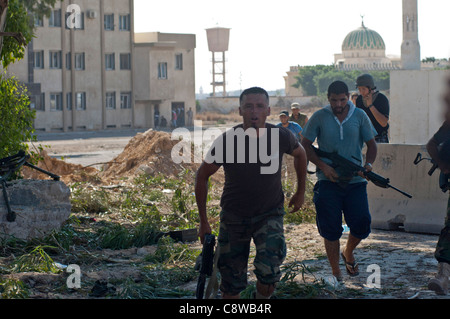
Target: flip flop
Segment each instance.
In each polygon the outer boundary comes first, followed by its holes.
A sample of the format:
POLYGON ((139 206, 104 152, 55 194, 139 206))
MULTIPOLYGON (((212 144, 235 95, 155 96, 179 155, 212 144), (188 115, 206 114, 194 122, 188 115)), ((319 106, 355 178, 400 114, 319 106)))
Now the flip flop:
POLYGON ((352 277, 359 275, 358 266, 358 262, 357 264, 356 260, 353 262, 347 262, 345 257, 343 253, 341 253, 341 255, 345 263, 347 273, 352 277), (349 265, 351 270, 350 272, 349 267, 349 265))

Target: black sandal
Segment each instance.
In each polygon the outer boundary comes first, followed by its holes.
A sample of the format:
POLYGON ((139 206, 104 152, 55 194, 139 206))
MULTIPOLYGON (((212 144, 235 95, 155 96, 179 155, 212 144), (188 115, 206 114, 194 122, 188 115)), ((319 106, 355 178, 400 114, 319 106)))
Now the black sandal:
POLYGON ((341 253, 341 255, 345 263, 347 273, 352 277, 360 275, 359 274, 358 267, 358 262, 357 264, 356 260, 353 262, 347 262, 345 257, 343 253, 341 253), (350 272, 349 267, 349 265, 351 270, 350 272))

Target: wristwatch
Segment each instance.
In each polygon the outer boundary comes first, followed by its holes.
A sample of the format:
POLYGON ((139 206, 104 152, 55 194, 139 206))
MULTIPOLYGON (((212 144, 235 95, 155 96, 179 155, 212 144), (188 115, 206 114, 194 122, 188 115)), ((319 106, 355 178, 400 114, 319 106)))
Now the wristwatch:
POLYGON ((372 168, 372 164, 370 163, 365 163, 364 167, 366 166, 370 166, 368 167, 372 168))
POLYGON ((374 106, 373 105, 373 104, 372 104, 368 106, 368 110, 369 109, 374 106))

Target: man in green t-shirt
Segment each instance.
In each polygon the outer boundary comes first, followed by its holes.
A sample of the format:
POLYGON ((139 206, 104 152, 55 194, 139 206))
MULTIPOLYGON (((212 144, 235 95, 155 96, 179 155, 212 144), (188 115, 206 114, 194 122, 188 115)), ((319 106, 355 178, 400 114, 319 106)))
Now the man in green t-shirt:
POLYGON ((289 116, 289 121, 291 121, 295 122, 301 126, 303 128, 304 128, 308 120, 308 119, 307 115, 300 112, 300 104, 296 102, 295 102, 291 104, 291 109, 292 113, 290 117, 289 116))

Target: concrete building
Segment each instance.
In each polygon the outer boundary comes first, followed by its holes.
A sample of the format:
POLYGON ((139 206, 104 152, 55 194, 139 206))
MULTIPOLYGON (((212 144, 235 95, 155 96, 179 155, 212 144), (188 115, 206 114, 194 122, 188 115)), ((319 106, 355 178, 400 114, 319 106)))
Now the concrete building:
POLYGON ((188 121, 187 113, 190 108, 194 115, 196 107, 195 94, 195 55, 196 39, 194 34, 173 34, 152 32, 150 33, 135 33, 135 63, 136 67, 135 95, 135 112, 140 115, 136 117, 135 124, 139 127, 151 127, 155 126, 154 117, 155 113, 170 121, 172 117, 172 112, 177 112, 178 126, 192 125, 188 121))
POLYGON ((35 18, 36 36, 26 48, 25 58, 9 66, 7 72, 14 75, 28 87, 32 108, 36 109, 35 130, 40 131, 65 131, 113 129, 118 128, 148 128, 154 125, 154 105, 159 106, 161 114, 169 116, 173 102, 195 106, 190 96, 195 94, 194 60, 189 57, 194 55, 195 39, 192 35, 165 36, 156 32, 152 39, 147 39, 152 53, 143 59, 141 37, 135 44, 134 21, 134 0, 65 0, 57 2, 50 18, 35 18), (143 94, 143 83, 146 83, 147 95, 143 94), (182 95, 191 90, 190 94, 182 95))

